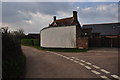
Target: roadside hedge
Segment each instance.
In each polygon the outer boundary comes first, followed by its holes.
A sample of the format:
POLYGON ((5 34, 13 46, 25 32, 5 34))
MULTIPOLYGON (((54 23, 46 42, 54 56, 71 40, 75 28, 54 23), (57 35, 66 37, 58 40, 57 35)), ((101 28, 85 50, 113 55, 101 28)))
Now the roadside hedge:
POLYGON ((2 34, 2 78, 5 79, 18 78, 15 80, 18 80, 20 78, 24 78, 25 70, 26 62, 26 58, 21 49, 21 45, 20 44, 17 40, 18 39, 16 39, 12 36, 8 34, 2 34))
POLYGON ((22 39, 21 42, 21 44, 26 45, 30 45, 34 46, 35 44, 35 46, 39 46, 39 39, 22 39))

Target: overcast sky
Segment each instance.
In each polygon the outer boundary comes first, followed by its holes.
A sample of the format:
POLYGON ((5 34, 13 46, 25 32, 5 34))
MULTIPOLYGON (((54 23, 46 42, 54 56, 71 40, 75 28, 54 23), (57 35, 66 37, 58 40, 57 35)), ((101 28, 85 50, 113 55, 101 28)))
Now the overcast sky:
MULTIPOLYGON (((78 18, 81 25, 86 24, 104 23, 118 22, 118 3, 116 2, 8 2, 5 0, 6 2, 2 2, 2 22, 3 26, 7 26, 7 25, 12 29, 14 30, 19 29, 23 29, 25 33, 31 33, 36 32, 34 33, 39 33, 40 29, 41 29, 48 26, 53 20, 53 17, 54 15, 57 16, 57 19, 68 17, 71 17, 73 15, 72 12, 74 10, 78 11, 78 18)), ((104 1, 106 0, 102 0, 104 1)))

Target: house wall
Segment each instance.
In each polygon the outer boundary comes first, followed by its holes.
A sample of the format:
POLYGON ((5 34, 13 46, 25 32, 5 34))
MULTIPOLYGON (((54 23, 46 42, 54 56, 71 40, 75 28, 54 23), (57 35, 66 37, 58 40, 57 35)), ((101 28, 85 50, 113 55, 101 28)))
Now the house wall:
POLYGON ((76 48, 76 26, 66 26, 64 27, 52 27, 41 30, 41 47, 52 48, 76 48))

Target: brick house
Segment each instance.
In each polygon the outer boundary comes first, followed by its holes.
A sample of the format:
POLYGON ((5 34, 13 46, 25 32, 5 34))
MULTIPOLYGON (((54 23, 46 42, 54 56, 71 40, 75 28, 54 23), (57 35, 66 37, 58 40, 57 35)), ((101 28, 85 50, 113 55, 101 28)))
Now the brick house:
POLYGON ((53 22, 51 24, 50 23, 48 27, 44 28, 40 31, 40 37, 41 47, 50 48, 80 48, 84 49, 82 48, 87 49, 88 47, 88 40, 85 36, 84 38, 84 33, 79 22, 77 18, 77 11, 73 11, 73 16, 71 17, 60 19, 56 19, 56 16, 53 17, 53 22))

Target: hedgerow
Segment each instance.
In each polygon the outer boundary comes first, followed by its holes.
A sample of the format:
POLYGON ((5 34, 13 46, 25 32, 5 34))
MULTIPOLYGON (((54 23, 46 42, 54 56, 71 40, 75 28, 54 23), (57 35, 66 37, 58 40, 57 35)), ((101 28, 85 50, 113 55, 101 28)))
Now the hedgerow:
POLYGON ((21 46, 19 42, 16 38, 13 38, 15 37, 9 34, 3 33, 2 34, 2 78, 5 79, 17 78, 17 80, 21 78, 24 78, 25 70, 26 62, 26 58, 21 49, 21 46))

